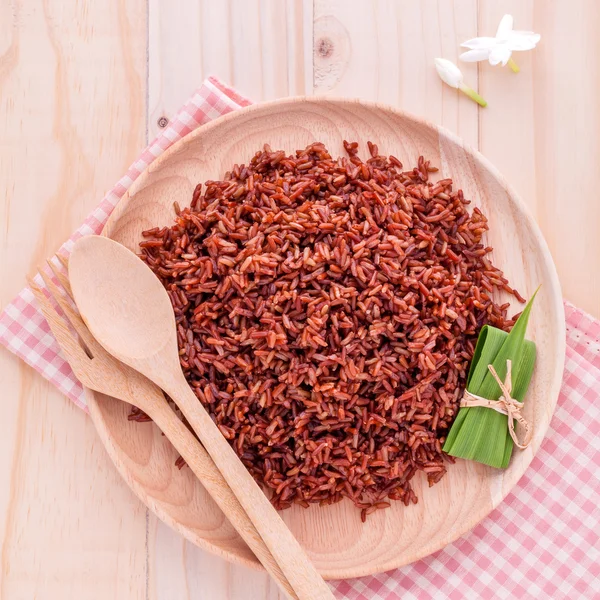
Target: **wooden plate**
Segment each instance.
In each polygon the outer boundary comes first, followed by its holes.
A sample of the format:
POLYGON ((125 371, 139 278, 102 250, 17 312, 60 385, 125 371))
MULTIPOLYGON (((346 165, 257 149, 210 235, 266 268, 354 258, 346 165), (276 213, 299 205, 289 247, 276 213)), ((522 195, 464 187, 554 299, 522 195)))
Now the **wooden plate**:
MULTIPOLYGON (((199 128, 169 149, 136 181, 117 206, 103 233, 136 251, 143 230, 173 223, 173 202, 188 206, 196 183, 219 178, 235 163, 246 162, 265 143, 290 153, 314 141, 323 141, 333 155, 343 155, 343 139, 360 142, 360 154, 366 157, 368 140, 377 143, 382 154, 393 154, 411 168, 421 153, 440 169, 440 176, 451 177, 475 206, 480 206, 491 222, 488 242, 495 248, 493 259, 525 297, 542 283, 529 328, 528 336, 536 342, 540 354, 525 408, 526 417, 534 424, 533 442, 526 451, 516 451, 508 470, 502 471, 459 460, 440 483, 429 489, 424 477, 416 476, 414 486, 420 502, 408 508, 396 501, 391 508, 371 515, 362 525, 359 512, 348 500, 330 507, 292 508, 281 514, 326 579, 361 576, 395 568, 432 553, 468 531, 502 501, 529 465, 547 430, 559 392, 565 351, 565 331, 561 294, 555 269, 542 235, 525 206, 492 165, 450 133, 421 120, 383 106, 352 101, 310 98, 288 99, 242 109, 199 128)), ((174 451, 153 425, 127 422, 127 407, 115 400, 90 393, 90 410, 100 436, 121 474, 144 503, 193 543, 234 561, 258 566, 253 556, 188 469, 176 470, 174 451)))

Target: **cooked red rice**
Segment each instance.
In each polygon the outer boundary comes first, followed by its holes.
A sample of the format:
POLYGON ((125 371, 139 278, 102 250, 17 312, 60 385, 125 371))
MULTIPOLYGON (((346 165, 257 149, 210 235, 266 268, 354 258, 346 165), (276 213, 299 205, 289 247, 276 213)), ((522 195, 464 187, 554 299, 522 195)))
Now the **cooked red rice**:
MULTIPOLYGON (((264 146, 247 165, 236 166, 221 180, 197 185, 189 209, 178 209, 175 226, 143 232, 142 257, 167 288, 176 314, 181 363, 189 383, 253 476, 271 491, 275 507, 282 509, 295 504, 334 503, 348 496, 362 511, 362 518, 392 501, 418 502, 410 481, 418 471, 424 471, 431 486, 445 474, 447 457, 441 449, 456 412, 479 330, 486 322, 506 330, 514 321, 506 319, 508 304, 497 306, 490 295, 495 288, 514 292, 501 272, 491 264, 481 237, 488 227, 486 217, 475 207, 470 214, 461 190, 453 191, 450 178, 429 182, 430 164, 421 157, 416 168, 404 172, 398 158, 379 155, 377 147, 369 142, 370 157, 365 163, 357 155, 357 143, 344 143, 349 157, 333 159, 321 143, 312 144, 292 157, 264 146)), ((138 411, 132 418, 144 420, 138 411)))

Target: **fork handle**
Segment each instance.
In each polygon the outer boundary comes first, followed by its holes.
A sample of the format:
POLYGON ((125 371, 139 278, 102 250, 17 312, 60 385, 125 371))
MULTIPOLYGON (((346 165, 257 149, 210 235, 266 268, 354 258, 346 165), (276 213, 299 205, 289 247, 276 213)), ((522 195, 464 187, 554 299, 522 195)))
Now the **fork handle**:
POLYGON ((143 409, 165 435, 190 468, 237 531, 284 593, 294 600, 298 600, 298 596, 271 553, 252 522, 211 458, 203 447, 169 406, 161 392, 156 388, 152 391, 157 397, 149 397, 151 390, 144 390, 144 404, 143 409))

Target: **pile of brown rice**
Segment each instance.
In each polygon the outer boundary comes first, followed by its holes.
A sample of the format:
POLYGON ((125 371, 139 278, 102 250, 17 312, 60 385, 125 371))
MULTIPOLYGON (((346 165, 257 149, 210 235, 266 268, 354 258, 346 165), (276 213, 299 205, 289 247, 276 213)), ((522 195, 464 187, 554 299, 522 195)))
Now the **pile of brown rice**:
POLYGON ((416 168, 405 172, 398 158, 379 155, 377 147, 369 143, 371 157, 364 163, 357 155, 357 143, 344 143, 349 157, 333 159, 322 144, 314 143, 292 157, 264 146, 245 167, 236 165, 222 180, 197 185, 189 208, 177 212, 175 226, 143 232, 142 257, 167 288, 176 314, 181 364, 191 386, 253 476, 271 491, 277 509, 295 504, 334 503, 348 496, 365 515, 394 501, 417 502, 410 480, 419 471, 425 472, 431 486, 447 472, 441 445, 455 416, 479 329, 487 323, 506 330, 514 322, 506 317, 508 305, 496 306, 490 294, 496 287, 516 294, 486 256, 492 250, 481 243, 488 221, 476 207, 469 213, 461 190, 453 191, 451 179, 429 182, 432 167, 421 157, 416 168))

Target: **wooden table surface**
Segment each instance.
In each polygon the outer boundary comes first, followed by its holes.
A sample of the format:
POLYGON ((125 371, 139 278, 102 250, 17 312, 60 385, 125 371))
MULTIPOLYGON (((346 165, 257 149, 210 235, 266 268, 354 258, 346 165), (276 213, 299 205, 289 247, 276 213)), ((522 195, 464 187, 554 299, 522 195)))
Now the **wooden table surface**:
MULTIPOLYGON (((45 257, 51 255, 118 179, 159 129, 162 116, 168 119, 206 75, 215 74, 256 101, 289 95, 328 94, 377 100, 423 116, 455 132, 489 158, 505 175, 534 212, 554 256, 566 298, 600 317, 600 204, 596 177, 600 138, 600 38, 597 34, 600 6, 596 0, 181 0, 127 0, 103 2, 88 0, 4 0, 0 5, 0 307, 5 306, 45 257), (516 57, 522 69, 518 75, 485 63, 463 66, 465 77, 490 103, 485 110, 441 84, 432 67, 435 56, 456 60, 460 42, 477 35, 493 35, 502 14, 513 13, 516 27, 542 33, 539 48, 516 57)), ((0 404, 0 599, 49 599, 272 600, 280 597, 266 576, 227 563, 193 547, 157 520, 121 481, 105 453, 88 418, 33 371, 3 349, 0 353, 2 400, 0 404)))

